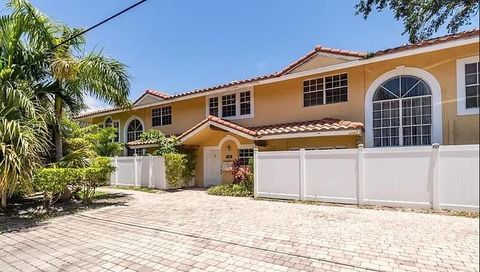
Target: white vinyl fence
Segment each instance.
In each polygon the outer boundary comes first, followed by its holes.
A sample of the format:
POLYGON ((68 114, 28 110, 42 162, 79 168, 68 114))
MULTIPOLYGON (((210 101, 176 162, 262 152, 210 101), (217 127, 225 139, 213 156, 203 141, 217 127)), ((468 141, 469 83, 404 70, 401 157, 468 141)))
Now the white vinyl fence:
MULTIPOLYGON (((173 189, 167 182, 165 174, 165 162, 163 157, 151 156, 131 156, 127 157, 112 157, 112 165, 116 167, 116 171, 111 174, 110 185, 119 186, 133 186, 163 189, 173 189)), ((189 186, 193 186, 193 179, 189 185, 189 186)))
POLYGON ((324 201, 329 202, 427 208, 442 208, 458 210, 479 210, 479 145, 415 147, 375 148, 364 148, 360 145, 358 149, 298 151, 255 152, 254 158, 255 184, 255 196, 260 197, 324 201))

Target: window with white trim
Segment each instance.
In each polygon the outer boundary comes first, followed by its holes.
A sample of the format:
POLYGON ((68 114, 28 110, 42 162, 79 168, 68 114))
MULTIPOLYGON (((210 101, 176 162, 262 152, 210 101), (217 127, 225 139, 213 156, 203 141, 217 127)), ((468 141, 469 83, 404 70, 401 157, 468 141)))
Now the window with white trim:
POLYGON ((206 102, 206 108, 207 106, 206 114, 223 118, 230 119, 234 119, 249 118, 253 117, 254 108, 253 105, 253 92, 250 90, 243 90, 241 91, 231 92, 223 94, 217 96, 207 97, 206 102))
POLYGON ((236 95, 234 94, 230 94, 226 95, 223 95, 222 98, 222 117, 231 117, 236 115, 236 95))
POLYGON ((171 106, 166 106, 164 107, 152 109, 152 126, 154 127, 159 126, 163 126, 172 124, 172 113, 171 106))
POLYGON ((304 107, 344 102, 348 101, 348 74, 346 73, 341 74, 311 79, 303 81, 303 89, 304 107))
POLYGON ((119 137, 120 123, 119 121, 114 121, 113 123, 113 127, 114 127, 116 131, 115 132, 114 142, 118 142, 120 141, 119 137))
POLYGON ((465 66, 465 105, 467 109, 472 108, 478 108, 480 103, 479 87, 480 77, 479 79, 480 71, 479 73, 480 67, 480 61, 475 63, 466 63, 465 66))
POLYGON ((480 102, 480 63, 479 56, 471 57, 457 60, 457 114, 460 115, 479 114, 480 102))
POLYGON ((250 91, 240 92, 240 115, 247 115, 251 113, 251 106, 250 99, 251 101, 250 95, 250 91))
POLYGON ((432 97, 430 87, 422 80, 413 76, 397 76, 386 81, 378 87, 373 97, 373 135, 375 147, 394 146, 403 146, 430 145, 432 137, 432 97))
POLYGON ((254 150, 252 149, 239 149, 239 160, 241 165, 248 165, 250 158, 253 158, 254 154, 254 150))
POLYGON ((112 127, 113 122, 112 118, 108 117, 105 121, 105 128, 112 127))
POLYGON ((127 130, 127 142, 130 142, 135 141, 140 139, 140 135, 143 133, 143 126, 141 122, 139 120, 135 119, 129 123, 127 130))
POLYGON ((219 111, 219 102, 218 97, 213 97, 209 98, 209 115, 216 116, 218 117, 219 111))
POLYGON ((127 148, 127 156, 133 156, 135 155, 140 156, 144 156, 146 154, 146 150, 144 149, 135 149, 127 148))
POLYGON ((107 128, 111 127, 115 128, 115 136, 113 140, 115 142, 119 142, 119 121, 113 121, 111 117, 108 117, 105 121, 104 127, 107 128))

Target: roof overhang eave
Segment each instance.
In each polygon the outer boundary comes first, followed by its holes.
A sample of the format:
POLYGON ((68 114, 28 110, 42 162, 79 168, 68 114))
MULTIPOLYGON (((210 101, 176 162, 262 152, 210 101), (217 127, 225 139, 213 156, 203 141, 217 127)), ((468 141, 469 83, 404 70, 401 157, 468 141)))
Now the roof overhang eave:
POLYGON ((287 133, 281 134, 260 136, 256 137, 256 140, 272 140, 281 139, 296 138, 319 137, 343 136, 360 136, 363 134, 363 130, 360 128, 356 129, 346 129, 328 130, 313 132, 307 132, 287 133))

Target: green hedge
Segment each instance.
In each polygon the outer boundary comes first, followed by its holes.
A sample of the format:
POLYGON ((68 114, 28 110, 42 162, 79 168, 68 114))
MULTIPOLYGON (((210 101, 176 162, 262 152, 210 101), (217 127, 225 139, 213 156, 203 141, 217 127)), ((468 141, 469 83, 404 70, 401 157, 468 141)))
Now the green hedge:
POLYGON ((223 184, 217 185, 212 187, 207 190, 207 193, 211 195, 229 196, 240 197, 252 197, 253 195, 253 184, 249 184, 252 182, 244 182, 246 183, 232 184, 223 184))
POLYGON ((169 153, 164 155, 165 161, 165 173, 168 184, 173 187, 177 188, 185 186, 192 177, 195 163, 193 155, 189 154, 173 153, 169 153))
POLYGON ((81 197, 84 203, 89 203, 94 195, 97 187, 104 185, 106 185, 110 175, 116 168, 112 167, 108 158, 99 157, 93 160, 90 167, 80 168, 43 168, 38 170, 34 175, 33 184, 35 190, 43 193, 44 203, 44 207, 47 208, 56 201, 66 188, 69 187, 75 192, 81 192, 81 197))

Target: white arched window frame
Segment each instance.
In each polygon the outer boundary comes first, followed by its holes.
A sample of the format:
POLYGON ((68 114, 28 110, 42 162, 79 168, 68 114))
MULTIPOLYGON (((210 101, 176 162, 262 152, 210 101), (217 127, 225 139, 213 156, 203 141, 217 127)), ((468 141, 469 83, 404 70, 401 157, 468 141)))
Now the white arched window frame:
POLYGON ((404 67, 402 66, 385 73, 375 80, 370 86, 367 91, 365 99, 365 142, 367 147, 374 147, 373 115, 373 98, 377 89, 384 83, 395 77, 404 76, 412 76, 420 79, 427 84, 431 92, 432 117, 431 128, 431 142, 442 144, 443 140, 442 125, 442 120, 441 87, 437 80, 433 75, 426 71, 418 68, 408 67, 404 67))
MULTIPOLYGON (((131 116, 126 122, 124 128, 124 141, 127 143, 132 140, 129 140, 129 129, 128 129, 131 123, 135 121, 135 120, 141 124, 142 131, 141 129, 140 133, 135 133, 135 137, 130 137, 130 139, 133 139, 138 140, 139 135, 140 135, 144 132, 145 128, 145 125, 142 119, 136 116, 131 116)), ((130 133, 131 135, 134 133, 130 133)))
POLYGON ((104 119, 104 123, 103 123, 105 128, 110 127, 114 127, 116 130, 116 134, 114 139, 112 140, 115 142, 120 142, 120 132, 121 134, 120 127, 120 120, 112 120, 114 119, 110 116, 108 116, 104 119))

